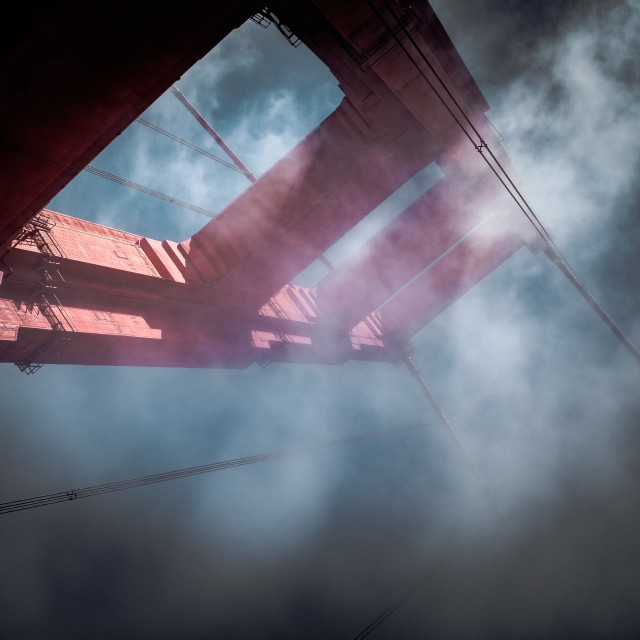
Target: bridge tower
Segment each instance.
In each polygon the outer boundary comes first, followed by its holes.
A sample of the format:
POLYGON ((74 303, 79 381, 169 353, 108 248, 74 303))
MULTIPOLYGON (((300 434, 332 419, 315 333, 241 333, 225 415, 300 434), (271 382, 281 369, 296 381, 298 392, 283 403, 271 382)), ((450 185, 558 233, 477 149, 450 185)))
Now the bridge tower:
POLYGON ((111 4, 65 2, 29 23, 32 29, 11 42, 3 73, 11 80, 0 102, 0 183, 4 201, 0 216, 0 361, 16 363, 28 373, 45 363, 247 368, 251 363, 280 361, 338 363, 356 359, 398 362, 409 337, 522 246, 539 249, 539 238, 485 164, 457 121, 468 118, 507 169, 511 166, 486 116, 487 104, 429 4, 325 0, 275 1, 266 9, 245 1, 232 4, 186 2, 179 15, 157 6, 152 13, 121 20, 111 4), (216 217, 190 238, 159 239, 139 236, 41 208, 200 57, 251 16, 273 22, 293 41, 301 40, 334 73, 345 96, 337 109, 216 217), (411 178, 435 161, 445 176, 314 288, 297 285, 294 277, 411 178))

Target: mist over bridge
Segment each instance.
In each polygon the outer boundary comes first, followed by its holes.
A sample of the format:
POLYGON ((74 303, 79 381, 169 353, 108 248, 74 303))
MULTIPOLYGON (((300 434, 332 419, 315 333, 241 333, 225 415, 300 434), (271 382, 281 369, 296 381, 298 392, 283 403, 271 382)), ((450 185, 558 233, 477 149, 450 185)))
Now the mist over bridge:
POLYGON ((0 358, 31 372, 44 363, 217 367, 245 367, 254 362, 278 361, 340 363, 352 359, 398 362, 404 356, 407 339, 522 246, 540 249, 540 238, 484 164, 462 123, 468 122, 509 172, 511 166, 485 113, 489 107, 428 3, 405 7, 384 2, 305 2, 278 2, 263 10, 248 2, 229 8, 185 7, 179 17, 160 8, 122 23, 101 6, 64 6, 35 22, 5 63, 13 81, 2 101, 2 186, 5 196, 0 235, 3 276, 0 288, 0 358), (249 17, 275 23, 294 45, 301 41, 333 72, 345 97, 335 111, 210 222, 190 238, 152 239, 43 209, 47 202, 192 64, 249 17), (313 288, 296 284, 296 276, 415 175, 436 162, 444 176, 313 288))

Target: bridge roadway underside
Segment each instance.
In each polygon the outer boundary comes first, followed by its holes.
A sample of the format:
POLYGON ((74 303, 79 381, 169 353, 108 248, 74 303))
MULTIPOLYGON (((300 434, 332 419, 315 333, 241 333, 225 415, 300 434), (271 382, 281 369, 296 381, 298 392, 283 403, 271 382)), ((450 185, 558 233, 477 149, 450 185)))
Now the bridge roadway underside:
POLYGON ((10 80, 0 99, 0 167, 4 202, 0 222, 2 280, 0 286, 0 361, 31 365, 53 363, 168 366, 245 367, 254 362, 284 361, 338 363, 351 359, 398 361, 409 337, 523 245, 536 249, 536 240, 514 206, 492 181, 481 159, 427 82, 443 78, 449 91, 508 169, 510 164, 486 118, 486 102, 427 2, 392 13, 380 1, 375 12, 366 1, 315 0, 302 3, 279 1, 269 7, 326 64, 338 80, 345 97, 337 110, 196 235, 181 242, 146 238, 49 211, 37 212, 75 175, 191 65, 261 6, 245 1, 223 9, 215 3, 182 3, 180 15, 157 6, 152 13, 120 20, 112 5, 64 3, 33 19, 31 31, 14 37, 2 73, 10 80), (295 276, 420 170, 436 161, 446 176, 311 290, 292 283, 295 276), (409 58, 410 38, 418 44, 429 65, 416 52, 409 58))

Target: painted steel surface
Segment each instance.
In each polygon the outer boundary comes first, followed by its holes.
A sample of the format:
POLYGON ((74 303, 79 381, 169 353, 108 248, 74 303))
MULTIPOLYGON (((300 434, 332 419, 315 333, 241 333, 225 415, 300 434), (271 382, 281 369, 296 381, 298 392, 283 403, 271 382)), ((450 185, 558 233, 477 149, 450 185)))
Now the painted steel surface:
POLYGON ((286 361, 340 363, 349 359, 400 360, 407 338, 523 245, 536 246, 535 236, 520 222, 517 209, 502 193, 446 108, 456 101, 509 166, 485 114, 488 106, 427 2, 399 12, 403 28, 388 30, 393 17, 381 3, 318 0, 304 3, 280 2, 271 7, 334 73, 345 96, 336 110, 204 228, 185 241, 146 238, 45 210, 44 215, 54 226, 17 237, 27 220, 197 59, 256 9, 249 3, 216 10, 215 29, 202 29, 205 4, 184 8, 179 36, 160 46, 171 17, 154 11, 149 39, 132 24, 100 23, 101 9, 95 8, 85 26, 95 39, 91 45, 72 29, 63 29, 65 5, 33 32, 5 63, 4 71, 23 81, 35 70, 40 79, 0 100, 1 127, 4 206, 0 226, 3 243, 3 278, 0 287, 0 360, 12 362, 207 367, 245 367, 254 362, 286 361), (446 176, 312 290, 293 284, 292 279, 415 174, 436 161, 446 176), (35 42, 48 28, 64 52, 51 63, 38 53, 35 42), (116 28, 124 45, 111 65, 105 39, 116 28), (449 93, 441 102, 426 80, 437 76, 444 79, 449 93), (408 33, 418 43, 430 65, 403 49, 408 33), (51 84, 50 102, 45 108, 37 98, 46 83, 51 84), (97 66, 97 79, 88 72, 97 66))

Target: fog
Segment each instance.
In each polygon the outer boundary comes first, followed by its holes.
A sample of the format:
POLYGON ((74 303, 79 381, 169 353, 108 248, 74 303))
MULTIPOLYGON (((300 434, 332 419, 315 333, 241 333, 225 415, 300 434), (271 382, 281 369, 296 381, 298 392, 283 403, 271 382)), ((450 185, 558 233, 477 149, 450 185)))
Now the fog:
MULTIPOLYGON (((353 638, 421 579, 424 585, 372 633, 371 638, 632 638, 640 626, 635 568, 640 560, 636 496, 638 489, 638 365, 546 256, 522 249, 415 336, 416 361, 509 521, 508 532, 409 373, 401 366, 352 362, 340 367, 279 365, 236 371, 47 366, 28 378, 11 365, 2 365, 1 498, 8 500, 418 423, 425 428, 323 451, 1 517, 0 629, 2 637, 103 638, 353 638)), ((437 0, 433 6, 490 103, 490 115, 523 182, 525 194, 580 277, 635 344, 640 344, 637 244, 638 236, 638 73, 635 65, 640 11, 633 2, 502 2, 437 0)), ((257 175, 263 172, 336 106, 341 94, 326 70, 305 71, 309 52, 289 47, 273 26, 265 32, 249 22, 177 83, 257 175), (274 77, 265 72, 286 59, 294 71, 274 77)), ((245 178, 199 157, 135 123, 92 164, 212 210, 220 210, 246 186, 245 178)), ((199 229, 207 219, 83 174, 50 204, 49 208, 153 237, 180 240, 199 229)), ((164 95, 143 117, 217 154, 171 95, 164 95)))

